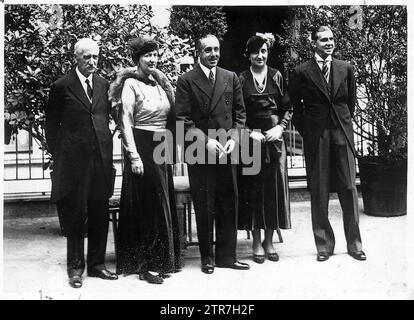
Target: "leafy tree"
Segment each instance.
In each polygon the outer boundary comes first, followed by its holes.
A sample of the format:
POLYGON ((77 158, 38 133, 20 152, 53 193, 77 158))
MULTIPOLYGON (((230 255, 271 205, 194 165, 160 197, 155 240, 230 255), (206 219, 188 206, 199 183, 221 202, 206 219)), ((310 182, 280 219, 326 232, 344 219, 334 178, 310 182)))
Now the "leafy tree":
POLYGON ((285 53, 282 58, 286 63, 288 70, 292 70, 297 65, 309 59, 313 52, 311 48, 310 29, 317 25, 329 25, 334 33, 336 48, 335 55, 339 58, 350 62, 354 65, 358 90, 358 98, 355 116, 357 128, 355 132, 371 143, 368 151, 370 156, 379 156, 388 161, 393 161, 397 159, 406 159, 407 155, 407 12, 406 6, 308 6, 291 8, 295 23, 285 25, 286 35, 278 39, 281 45, 285 47, 285 53))
POLYGON ((73 47, 77 40, 84 37, 93 37, 100 45, 99 74, 110 81, 114 79, 119 68, 133 65, 127 49, 127 43, 131 38, 145 34, 154 36, 160 44, 160 67, 174 83, 178 75, 180 58, 186 54, 189 46, 177 36, 172 36, 164 29, 158 29, 151 25, 150 20, 153 15, 151 6, 142 5, 5 5, 5 125, 11 126, 15 133, 19 128, 29 131, 44 151, 48 151, 43 130, 44 120, 44 109, 47 102, 49 89, 51 83, 66 73, 73 67, 75 60, 73 53, 73 47))
MULTIPOLYGON (((195 45, 195 41, 206 34, 215 34, 220 40, 227 31, 227 26, 225 14, 221 7, 209 6, 181 6, 175 5, 169 10, 171 11, 169 28, 170 32, 184 39, 189 39, 194 49, 195 45)), ((195 56, 194 51, 193 54, 195 56)))

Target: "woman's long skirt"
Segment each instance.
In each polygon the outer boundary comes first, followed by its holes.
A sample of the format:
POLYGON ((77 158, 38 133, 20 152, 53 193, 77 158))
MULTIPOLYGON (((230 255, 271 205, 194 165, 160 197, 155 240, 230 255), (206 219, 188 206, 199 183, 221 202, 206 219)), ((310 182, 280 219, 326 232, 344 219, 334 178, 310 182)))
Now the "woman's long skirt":
POLYGON ((147 271, 152 271, 164 273, 174 272, 181 268, 181 260, 179 234, 179 227, 172 176, 171 164, 155 164, 153 157, 154 148, 160 143, 153 140, 154 132, 133 128, 136 146, 144 165, 144 175, 142 176, 132 173, 130 159, 125 159, 124 166, 122 187, 120 204, 117 272, 125 274, 137 273, 147 271))
MULTIPOLYGON (((291 229, 289 193, 288 186, 287 166, 286 147, 284 141, 277 142, 267 142, 261 145, 261 169, 259 173, 255 175, 242 175, 242 171, 243 164, 239 169, 238 179, 239 201, 238 230, 267 229, 291 229)), ((256 143, 250 139, 250 143, 256 143)))

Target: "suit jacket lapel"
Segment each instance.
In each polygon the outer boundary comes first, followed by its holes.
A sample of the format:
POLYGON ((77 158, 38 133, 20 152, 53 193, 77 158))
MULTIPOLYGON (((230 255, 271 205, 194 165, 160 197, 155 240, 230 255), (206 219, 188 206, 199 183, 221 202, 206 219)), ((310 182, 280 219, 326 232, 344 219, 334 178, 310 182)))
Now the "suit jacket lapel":
POLYGON ((329 101, 331 100, 329 91, 325 83, 326 82, 323 77, 322 73, 315 59, 313 58, 312 58, 309 63, 309 68, 307 69, 307 73, 308 73, 311 79, 319 89, 326 97, 329 101))
POLYGON ((91 104, 83 88, 77 75, 75 70, 73 70, 71 76, 71 82, 69 86, 69 90, 74 94, 74 96, 78 98, 82 104, 89 112, 91 104))
POLYGON ((93 74, 93 94, 91 110, 92 112, 98 103, 101 97, 101 93, 104 91, 102 83, 100 80, 97 75, 93 74))
POLYGON ((335 98, 335 96, 338 90, 341 83, 341 75, 343 74, 343 70, 341 67, 341 66, 336 59, 332 59, 331 67, 333 68, 332 71, 333 76, 332 83, 333 89, 332 93, 332 97, 335 98))
POLYGON ((222 68, 217 67, 216 72, 216 78, 213 95, 212 100, 210 106, 210 112, 213 111, 217 104, 220 98, 224 92, 227 86, 229 81, 227 77, 226 78, 224 74, 221 69, 222 68))
POLYGON ((211 98, 212 90, 209 82, 204 73, 199 65, 198 64, 195 68, 196 72, 196 76, 193 80, 196 86, 209 98, 211 98))

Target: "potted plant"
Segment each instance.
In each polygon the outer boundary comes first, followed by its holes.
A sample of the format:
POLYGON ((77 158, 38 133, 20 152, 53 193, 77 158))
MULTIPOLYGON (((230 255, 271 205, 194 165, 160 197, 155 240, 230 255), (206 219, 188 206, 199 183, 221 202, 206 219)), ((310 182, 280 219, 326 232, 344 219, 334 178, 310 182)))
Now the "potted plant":
POLYGON ((340 59, 348 61, 354 65, 357 85, 357 102, 354 117, 356 140, 356 146, 364 209, 366 214, 378 216, 394 216, 406 214, 407 166, 407 6, 308 6, 306 7, 296 7, 292 9, 292 23, 286 24, 286 34, 279 37, 280 44, 286 48, 286 54, 281 58, 286 62, 288 71, 309 58, 311 53, 309 31, 314 26, 321 24, 331 26, 335 39, 337 49, 334 54, 340 59))

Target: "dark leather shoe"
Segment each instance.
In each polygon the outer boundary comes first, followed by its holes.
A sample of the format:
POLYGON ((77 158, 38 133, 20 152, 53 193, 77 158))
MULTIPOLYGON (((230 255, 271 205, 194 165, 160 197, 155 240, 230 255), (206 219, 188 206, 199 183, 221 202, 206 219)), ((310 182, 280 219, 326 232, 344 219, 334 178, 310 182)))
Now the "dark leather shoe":
POLYGON ((239 270, 246 270, 250 269, 250 267, 247 263, 243 263, 238 261, 233 262, 235 263, 229 264, 216 264, 217 267, 224 268, 229 268, 239 270))
POLYGON ((260 264, 264 263, 265 259, 265 255, 261 255, 253 254, 253 261, 259 264, 260 264))
POLYGON ((214 266, 212 264, 208 264, 208 263, 206 264, 202 264, 201 269, 201 271, 207 274, 212 274, 214 271, 214 266))
POLYGON ((78 275, 73 275, 75 276, 69 277, 69 285, 74 288, 81 288, 82 286, 82 277, 78 275))
POLYGON ((328 260, 330 255, 326 252, 319 252, 317 255, 317 256, 316 260, 320 262, 328 260))
POLYGON ((117 280, 118 278, 117 274, 115 273, 113 273, 106 269, 101 269, 103 270, 89 270, 88 272, 88 276, 91 277, 97 277, 106 280, 117 280))
POLYGON ((148 283, 155 284, 161 284, 163 283, 163 279, 159 276, 153 275, 149 272, 148 271, 140 273, 139 274, 139 278, 140 280, 144 280, 148 282, 148 283))
POLYGON ((366 260, 366 256, 364 252, 362 251, 359 251, 355 252, 348 252, 348 254, 352 257, 357 260, 363 261, 366 260))

